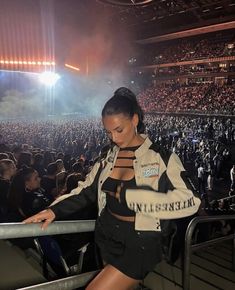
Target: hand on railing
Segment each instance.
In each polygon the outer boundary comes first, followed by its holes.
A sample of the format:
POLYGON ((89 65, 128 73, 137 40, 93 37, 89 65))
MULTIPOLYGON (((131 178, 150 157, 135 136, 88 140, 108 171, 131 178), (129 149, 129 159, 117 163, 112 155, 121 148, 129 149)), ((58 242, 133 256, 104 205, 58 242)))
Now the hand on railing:
POLYGON ((32 223, 36 223, 43 222, 41 226, 42 230, 46 229, 49 224, 55 219, 55 215, 53 211, 51 209, 48 209, 44 210, 35 215, 32 216, 24 220, 23 223, 27 224, 32 223))

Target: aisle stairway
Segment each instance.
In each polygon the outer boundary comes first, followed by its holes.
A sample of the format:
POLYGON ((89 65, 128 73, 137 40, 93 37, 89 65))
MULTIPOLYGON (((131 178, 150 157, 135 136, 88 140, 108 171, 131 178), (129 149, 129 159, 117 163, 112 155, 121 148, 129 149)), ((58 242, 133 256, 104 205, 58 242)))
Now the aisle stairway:
POLYGON ((16 289, 20 287, 32 285, 40 283, 46 282, 46 280, 42 274, 42 269, 40 265, 36 262, 31 253, 22 251, 21 249, 13 245, 7 241, 0 240, 0 290, 12 290, 16 289))
MULTIPOLYGON (((235 274, 232 270, 232 241, 224 242, 215 246, 200 250, 193 254, 192 258, 190 282, 190 290, 235 290, 235 274)), ((149 289, 154 290, 182 290, 182 273, 180 261, 177 261, 174 266, 170 266, 164 262, 156 266, 155 270, 148 275, 144 281, 144 285, 149 289)))

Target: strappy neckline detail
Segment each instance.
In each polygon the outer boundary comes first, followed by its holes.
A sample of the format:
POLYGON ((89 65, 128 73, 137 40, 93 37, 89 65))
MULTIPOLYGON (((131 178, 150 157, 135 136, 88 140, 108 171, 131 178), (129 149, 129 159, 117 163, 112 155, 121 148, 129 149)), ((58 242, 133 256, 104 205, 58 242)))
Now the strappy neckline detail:
POLYGON ((117 159, 127 159, 134 160, 137 158, 134 156, 118 156, 117 159))
POLYGON ((134 169, 134 167, 130 165, 131 166, 119 165, 115 165, 114 168, 121 168, 134 169))

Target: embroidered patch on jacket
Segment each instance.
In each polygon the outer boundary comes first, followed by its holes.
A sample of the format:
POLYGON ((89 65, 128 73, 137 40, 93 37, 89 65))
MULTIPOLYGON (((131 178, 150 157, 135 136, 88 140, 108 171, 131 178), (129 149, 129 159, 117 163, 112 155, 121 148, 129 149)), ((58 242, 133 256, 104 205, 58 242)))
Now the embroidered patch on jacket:
POLYGON ((143 177, 148 177, 146 178, 151 177, 155 177, 159 175, 159 166, 155 167, 157 166, 154 167, 146 168, 142 170, 142 173, 143 177))

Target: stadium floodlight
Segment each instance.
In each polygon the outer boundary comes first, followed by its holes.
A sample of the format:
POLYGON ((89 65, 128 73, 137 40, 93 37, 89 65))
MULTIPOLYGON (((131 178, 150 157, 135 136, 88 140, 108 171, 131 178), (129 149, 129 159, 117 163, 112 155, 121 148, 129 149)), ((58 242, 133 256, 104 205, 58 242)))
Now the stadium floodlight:
POLYGON ((48 86, 52 86, 56 84, 56 83, 60 78, 60 76, 56 73, 47 71, 42 73, 39 76, 39 80, 44 84, 48 86))

